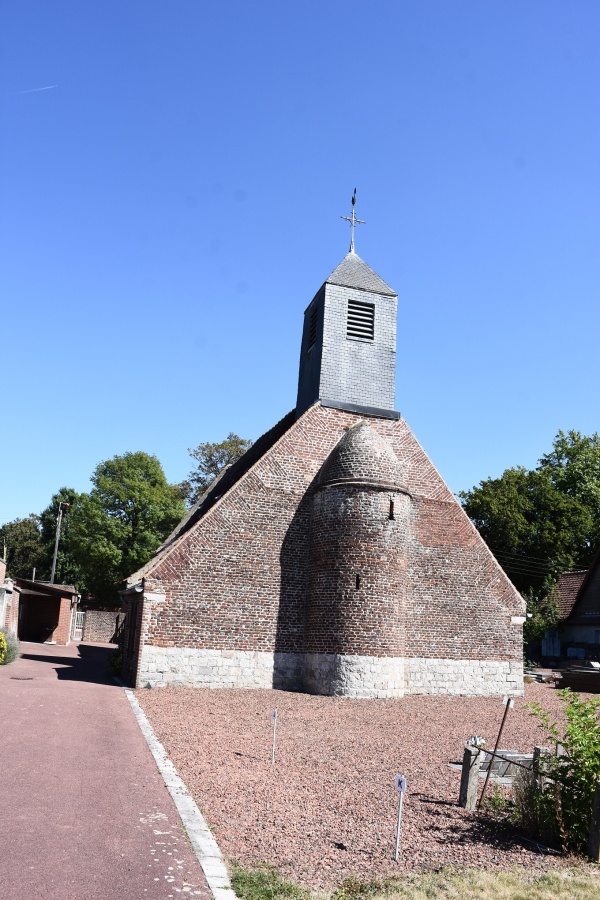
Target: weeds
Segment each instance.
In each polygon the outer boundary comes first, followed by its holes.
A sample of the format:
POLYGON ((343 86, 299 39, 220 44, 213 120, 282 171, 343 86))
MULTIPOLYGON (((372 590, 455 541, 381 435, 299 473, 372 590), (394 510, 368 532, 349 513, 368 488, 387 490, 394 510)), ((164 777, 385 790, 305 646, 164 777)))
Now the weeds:
POLYGON ((355 877, 347 878, 335 892, 313 892, 281 878, 273 867, 263 866, 253 871, 235 867, 231 884, 241 900, 327 900, 429 900, 550 900, 598 900, 600 886, 599 879, 594 870, 564 869, 535 874, 523 868, 506 871, 491 871, 479 869, 459 869, 449 866, 435 872, 408 875, 385 880, 362 881, 355 877))
POLYGON ((274 867, 265 865, 253 870, 247 870, 235 865, 232 873, 231 880, 233 889, 241 900, 283 900, 308 900, 311 895, 310 891, 282 878, 274 867))

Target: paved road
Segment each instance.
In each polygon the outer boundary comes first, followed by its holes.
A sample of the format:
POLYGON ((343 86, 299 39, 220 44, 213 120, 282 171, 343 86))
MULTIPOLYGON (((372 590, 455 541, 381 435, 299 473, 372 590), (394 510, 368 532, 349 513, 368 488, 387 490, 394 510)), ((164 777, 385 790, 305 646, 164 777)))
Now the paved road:
POLYGON ((108 676, 109 645, 79 643, 64 647, 22 642, 22 658, 0 670, 0 900, 19 900, 30 897, 60 900, 164 900, 185 896, 211 898, 204 875, 191 849, 174 806, 154 763, 123 690, 117 687, 108 676))

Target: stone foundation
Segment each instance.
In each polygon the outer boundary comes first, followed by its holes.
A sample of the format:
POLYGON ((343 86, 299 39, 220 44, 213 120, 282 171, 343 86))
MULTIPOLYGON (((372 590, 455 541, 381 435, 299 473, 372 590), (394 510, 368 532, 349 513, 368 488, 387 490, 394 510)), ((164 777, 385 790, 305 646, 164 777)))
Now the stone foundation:
POLYGON ((408 658, 405 662, 405 694, 496 695, 508 694, 512 696, 523 696, 523 666, 521 661, 502 661, 469 659, 463 660, 452 659, 408 658))
POLYGON ((143 649, 139 679, 139 687, 171 685, 210 688, 274 688, 288 690, 301 690, 315 694, 364 698, 394 698, 409 694, 491 695, 523 695, 523 675, 521 662, 499 661, 411 658, 407 659, 327 654, 274 653, 257 651, 197 649, 193 648, 155 647, 147 645, 143 649))
POLYGON ((350 655, 307 653, 304 657, 304 690, 311 693, 333 696, 342 696, 362 698, 384 698, 401 697, 404 692, 404 660, 400 658, 392 658, 350 655))
POLYGON ((143 649, 140 667, 139 687, 172 685, 207 688, 275 688, 291 690, 301 690, 302 664, 302 655, 290 653, 273 653, 257 651, 197 649, 193 648, 157 647, 146 645, 143 649))

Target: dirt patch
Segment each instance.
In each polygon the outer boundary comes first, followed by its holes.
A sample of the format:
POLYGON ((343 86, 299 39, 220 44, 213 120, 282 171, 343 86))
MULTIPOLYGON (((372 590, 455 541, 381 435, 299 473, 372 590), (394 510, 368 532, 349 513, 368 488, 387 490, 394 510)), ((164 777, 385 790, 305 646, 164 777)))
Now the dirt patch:
MULTIPOLYGON (((518 864, 541 869, 561 864, 486 815, 457 808, 460 773, 448 769, 447 762, 462 760, 465 739, 474 734, 482 735, 492 747, 503 714, 502 698, 482 698, 413 696, 397 700, 352 700, 264 690, 215 690, 170 688, 135 692, 156 733, 211 826, 223 852, 245 866, 269 862, 284 875, 312 887, 330 888, 351 874, 361 878, 386 877, 403 872, 438 868, 446 864, 506 868, 518 864), (405 774, 407 782, 403 816, 401 860, 396 864, 393 859, 397 808, 394 775, 405 774), (272 709, 278 709, 276 766, 271 765, 272 709)), ((526 686, 526 700, 518 699, 509 714, 502 742, 503 748, 531 752, 534 744, 543 743, 543 733, 523 704, 534 699, 559 716, 562 702, 552 687, 534 684, 526 686)))

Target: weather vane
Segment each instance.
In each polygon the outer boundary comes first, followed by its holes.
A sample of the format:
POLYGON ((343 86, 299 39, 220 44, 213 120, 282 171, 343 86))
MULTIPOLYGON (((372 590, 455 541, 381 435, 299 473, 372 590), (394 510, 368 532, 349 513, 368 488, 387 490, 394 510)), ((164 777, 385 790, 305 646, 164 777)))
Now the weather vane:
POLYGON ((350 251, 348 252, 354 253, 354 230, 356 224, 367 224, 362 220, 358 219, 355 214, 356 192, 356 187, 352 197, 352 212, 351 217, 341 216, 341 218, 349 222, 351 226, 351 236, 350 251))

